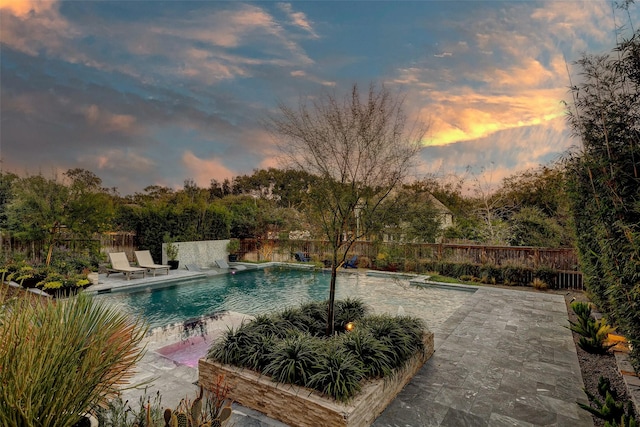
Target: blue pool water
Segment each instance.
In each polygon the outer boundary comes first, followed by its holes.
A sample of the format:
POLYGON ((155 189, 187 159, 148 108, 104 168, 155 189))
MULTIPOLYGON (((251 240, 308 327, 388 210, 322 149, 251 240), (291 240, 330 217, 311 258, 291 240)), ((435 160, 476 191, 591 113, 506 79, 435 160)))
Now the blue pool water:
MULTIPOLYGON (((330 273, 325 271, 313 271, 277 268, 267 268, 231 274, 219 275, 189 281, 168 287, 137 292, 107 294, 98 296, 114 303, 126 311, 144 317, 152 328, 182 322, 187 319, 225 310, 254 315, 278 310, 310 301, 320 301, 328 299, 330 278, 330 273)), ((338 299, 349 297, 361 298, 377 313, 414 315, 425 319, 432 331, 465 302, 471 293, 449 289, 423 288, 409 285, 408 280, 388 277, 373 277, 362 274, 339 274, 335 293, 338 299)))

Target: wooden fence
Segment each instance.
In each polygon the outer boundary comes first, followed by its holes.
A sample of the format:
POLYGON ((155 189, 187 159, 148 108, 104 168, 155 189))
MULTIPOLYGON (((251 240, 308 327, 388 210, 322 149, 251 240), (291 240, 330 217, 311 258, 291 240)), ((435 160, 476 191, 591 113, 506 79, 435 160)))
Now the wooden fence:
MULTIPOLYGON (((135 233, 118 232, 110 233, 97 234, 88 239, 79 239, 69 235, 61 235, 57 242, 57 246, 71 249, 78 248, 97 247, 104 254, 111 252, 125 252, 131 261, 134 259, 134 252, 137 248, 137 241, 135 233)), ((34 260, 43 261, 46 256, 45 252, 47 249, 43 241, 24 243, 10 237, 5 236, 0 242, 0 248, 7 253, 18 252, 26 254, 34 260)))
MULTIPOLYGON (((584 286, 576 252, 570 248, 549 248, 527 247, 494 246, 463 244, 450 244, 376 243, 363 241, 354 243, 349 252, 349 256, 358 255, 359 265, 368 268, 374 268, 379 253, 402 262, 413 261, 419 271, 419 261, 436 261, 462 263, 485 264, 500 266, 514 265, 533 269, 548 268, 557 272, 555 287, 561 289, 576 289, 583 290, 584 286)), ((328 242, 315 240, 290 240, 286 241, 243 239, 241 243, 241 255, 243 259, 251 261, 293 261, 295 252, 301 252, 317 261, 323 261, 330 258, 330 250, 328 242)))

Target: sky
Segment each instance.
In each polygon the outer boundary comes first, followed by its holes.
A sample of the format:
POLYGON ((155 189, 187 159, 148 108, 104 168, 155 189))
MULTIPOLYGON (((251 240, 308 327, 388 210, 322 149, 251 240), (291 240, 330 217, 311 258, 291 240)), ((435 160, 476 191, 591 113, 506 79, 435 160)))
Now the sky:
POLYGON ((621 33, 630 35, 629 22, 639 23, 637 5, 625 12, 602 0, 506 1, 235 1, 68 1, 0 0, 0 166, 3 171, 25 175, 59 176, 70 168, 85 168, 101 178, 105 187, 116 188, 121 195, 134 194, 153 184, 179 189, 188 179, 202 187, 259 169, 282 166, 274 139, 264 130, 264 118, 277 111, 278 102, 295 107, 300 99, 311 99, 324 93, 346 94, 354 83, 365 89, 373 82, 405 96, 405 111, 411 118, 429 124, 414 176, 469 176, 496 183, 504 177, 557 160, 578 142, 567 127, 564 101, 570 102, 569 86, 580 78, 573 63, 585 53, 609 53, 621 33))

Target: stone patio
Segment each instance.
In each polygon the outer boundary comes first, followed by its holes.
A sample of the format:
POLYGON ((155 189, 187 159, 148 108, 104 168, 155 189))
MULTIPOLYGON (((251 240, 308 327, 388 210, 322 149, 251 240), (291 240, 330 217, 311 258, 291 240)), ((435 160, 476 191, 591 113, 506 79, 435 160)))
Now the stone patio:
MULTIPOLYGON (((562 295, 486 287, 481 287, 442 325, 433 331, 435 335, 435 354, 372 425, 377 426, 592 426, 591 416, 576 405, 576 401, 587 403, 572 335, 568 328, 566 306, 562 295)), ((160 354, 157 350, 179 341, 183 346, 202 345, 195 340, 183 339, 178 332, 169 330, 147 338, 147 351, 134 382, 153 381, 149 388, 150 396, 160 389, 164 406, 175 407, 181 398, 196 393, 197 370, 160 354)), ((230 425, 240 427, 285 426, 279 422, 246 408, 235 406, 230 425)), ((247 317, 237 313, 230 313, 210 323, 205 341, 210 342, 229 325, 236 325, 247 317)), ((135 403, 143 391, 134 389, 126 391, 124 397, 135 403)), ((172 271, 168 279, 202 275, 198 273, 172 271)), ((119 283, 144 287, 144 283, 134 284, 119 277, 119 283)), ((141 281, 163 279, 159 276, 141 281)), ((103 283, 103 289, 113 285, 103 283)))

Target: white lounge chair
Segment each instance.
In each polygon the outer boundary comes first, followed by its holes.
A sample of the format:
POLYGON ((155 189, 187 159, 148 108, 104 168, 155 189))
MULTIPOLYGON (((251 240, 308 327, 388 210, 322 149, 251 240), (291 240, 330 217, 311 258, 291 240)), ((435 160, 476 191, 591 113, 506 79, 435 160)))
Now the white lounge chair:
POLYGON ((115 253, 108 253, 110 260, 111 264, 111 268, 107 269, 107 277, 112 273, 123 273, 127 278, 127 280, 130 280, 132 274, 142 273, 142 277, 145 278, 146 269, 137 267, 130 266, 129 262, 124 252, 119 252, 115 253))
POLYGON ((144 250, 142 251, 135 251, 135 256, 139 266, 153 272, 154 278, 157 270, 158 271, 166 270, 167 276, 169 273, 170 266, 168 265, 155 264, 153 260, 149 250, 144 250))
POLYGON ((215 260, 216 265, 221 269, 236 270, 243 270, 247 268, 243 265, 231 266, 223 259, 217 259, 219 260, 215 260))

